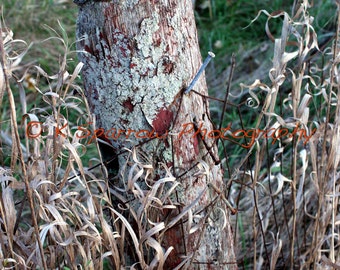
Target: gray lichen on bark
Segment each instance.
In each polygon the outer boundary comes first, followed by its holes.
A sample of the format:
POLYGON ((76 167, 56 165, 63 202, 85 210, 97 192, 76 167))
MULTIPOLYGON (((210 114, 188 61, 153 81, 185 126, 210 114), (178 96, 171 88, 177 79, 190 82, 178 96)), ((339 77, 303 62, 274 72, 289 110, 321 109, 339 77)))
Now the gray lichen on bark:
MULTIPOLYGON (((154 128, 153 123, 157 114, 162 108, 166 109, 173 101, 174 97, 181 89, 189 79, 190 70, 185 65, 179 66, 175 63, 186 63, 192 59, 182 59, 187 56, 183 52, 187 48, 186 40, 175 31, 176 46, 172 44, 163 36, 158 35, 164 32, 160 30, 160 19, 157 13, 140 20, 140 27, 134 35, 112 27, 109 22, 111 18, 103 16, 106 8, 110 8, 110 4, 103 3, 100 7, 90 3, 80 8, 81 15, 78 24, 78 36, 82 38, 77 48, 86 50, 79 54, 81 61, 88 63, 83 72, 88 95, 91 99, 90 105, 96 115, 102 115, 97 120, 98 124, 106 130, 114 128, 125 130, 129 129, 137 131, 147 128, 154 128), (105 123, 100 119, 106 119, 105 123), (146 100, 151 102, 142 102, 146 100)), ((171 28, 178 29, 180 20, 179 15, 175 13, 169 24, 171 28)), ((119 142, 113 141, 114 147, 122 147, 119 142)), ((129 139, 134 140, 133 144, 139 143, 131 135, 129 139)), ((122 136, 125 145, 126 137, 122 136)))
POLYGON ((132 78, 133 88, 137 89, 135 98, 140 100, 145 99, 153 102, 145 102, 141 104, 141 109, 151 127, 153 120, 159 111, 161 109, 169 106, 173 101, 174 96, 178 93, 182 86, 184 80, 189 77, 187 74, 183 74, 180 68, 175 67, 176 63, 171 60, 171 56, 167 54, 166 49, 167 44, 163 41, 156 45, 155 47, 153 38, 156 32, 159 31, 159 16, 156 12, 152 17, 144 19, 141 24, 140 32, 136 36, 134 39, 136 43, 137 51, 132 59, 131 64, 133 65, 132 78), (170 74, 165 71, 166 65, 173 65, 174 73, 170 74))

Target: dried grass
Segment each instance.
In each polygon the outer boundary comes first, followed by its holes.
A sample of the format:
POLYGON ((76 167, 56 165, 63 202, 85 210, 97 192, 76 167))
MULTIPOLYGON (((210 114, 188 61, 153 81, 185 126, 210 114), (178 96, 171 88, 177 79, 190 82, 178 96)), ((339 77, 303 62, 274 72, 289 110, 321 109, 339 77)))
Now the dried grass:
POLYGON ((337 66, 339 62, 339 28, 332 47, 318 48, 317 34, 312 26, 313 18, 308 15, 309 1, 299 1, 292 18, 284 12, 270 14, 265 11, 259 12, 268 16, 268 21, 279 17, 283 19, 281 37, 273 38, 267 23, 266 34, 274 40, 274 53, 272 67, 268 72, 270 83, 262 83, 259 79, 250 85, 241 84, 243 95, 249 97, 246 103, 249 109, 258 114, 252 128, 264 130, 274 129, 278 137, 280 129, 287 128, 291 131, 298 126, 301 131, 294 136, 278 138, 276 143, 272 137, 259 136, 237 167, 233 169, 233 173, 229 180, 229 198, 240 211, 233 219, 235 231, 235 241, 238 245, 239 265, 244 268, 269 269, 293 268, 298 269, 332 269, 340 266, 338 239, 339 228, 337 221, 338 217, 339 173, 339 98, 340 92, 337 66), (310 137, 308 141, 301 134, 310 137))
POLYGON ((10 158, 10 166, 0 167, 1 199, 0 206, 1 228, 0 262, 1 268, 11 268, 24 269, 28 268, 59 269, 104 269, 123 269, 128 266, 132 269, 163 269, 163 264, 173 248, 163 249, 160 245, 164 231, 171 226, 158 219, 157 213, 174 207, 170 198, 178 184, 168 169, 164 166, 164 177, 151 184, 152 166, 139 161, 136 151, 130 152, 126 160, 127 184, 123 189, 108 188, 105 167, 98 171, 97 166, 87 167, 81 162, 87 148, 86 141, 80 139, 83 134, 81 130, 71 128, 81 124, 92 122, 91 116, 86 109, 86 101, 76 81, 81 68, 80 63, 71 75, 67 70, 67 57, 70 52, 63 28, 60 25, 61 33, 55 32, 55 41, 63 44, 65 50, 60 63, 60 69, 57 74, 49 75, 40 66, 20 67, 20 63, 28 48, 19 53, 15 48, 16 44, 23 41, 13 40, 13 34, 7 28, 2 28, 1 50, 3 54, 0 81, 2 102, 11 104, 3 108, 2 116, 7 116, 2 124, 1 143, 2 148, 7 144, 11 147, 10 158), (44 81, 48 83, 42 90, 38 83, 33 85, 38 94, 42 96, 44 106, 27 112, 26 94, 22 83, 28 75, 36 77, 36 81, 44 81), (22 91, 19 105, 14 101, 13 89, 22 91), (72 113, 82 115, 74 122, 69 121, 66 116, 72 113), (128 250, 137 257, 129 260, 124 255, 128 250), (117 197, 117 205, 112 206, 111 193, 117 197), (139 206, 135 212, 126 197, 139 206), (136 181, 144 178, 145 185, 141 188, 136 181), (127 239, 132 239, 133 247, 128 246, 127 239), (18 125, 17 113, 23 116, 18 125), (77 92, 77 96, 72 95, 77 92))

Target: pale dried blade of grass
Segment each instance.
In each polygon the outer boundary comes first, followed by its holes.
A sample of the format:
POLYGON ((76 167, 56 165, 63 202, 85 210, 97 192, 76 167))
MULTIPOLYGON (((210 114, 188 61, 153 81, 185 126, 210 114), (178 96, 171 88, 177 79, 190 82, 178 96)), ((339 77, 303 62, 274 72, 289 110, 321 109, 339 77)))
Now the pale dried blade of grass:
POLYGON ((189 209, 188 214, 187 229, 187 230, 189 233, 190 234, 191 234, 197 230, 198 229, 197 227, 199 226, 192 227, 193 221, 193 216, 192 209, 189 209))
POLYGON ((7 187, 2 189, 1 196, 2 194, 2 200, 3 208, 1 212, 5 211, 4 212, 5 216, 3 222, 5 222, 6 226, 6 232, 9 238, 8 241, 10 241, 10 243, 13 243, 14 227, 15 227, 16 219, 16 211, 14 203, 13 194, 13 190, 9 187, 7 187))
POLYGON ((130 224, 123 215, 122 215, 114 209, 110 207, 109 209, 116 215, 118 216, 120 220, 124 223, 124 225, 129 232, 130 235, 132 239, 135 249, 137 255, 142 267, 145 267, 146 264, 145 263, 140 249, 139 248, 139 241, 133 229, 130 224))
POLYGON ((140 168, 138 163, 134 163, 130 169, 129 171, 127 184, 128 190, 133 191, 134 191, 134 186, 137 180, 142 176, 144 171, 143 168, 140 168), (138 171, 136 172, 138 173, 134 174, 136 170, 138 171))
MULTIPOLYGON (((40 241, 37 241, 35 250, 33 251, 31 255, 28 259, 29 262, 32 258, 31 257, 35 255, 33 254, 39 255, 39 251, 40 247, 39 246, 39 242, 43 244, 44 243, 48 233, 51 228, 55 226, 62 225, 67 225, 67 223, 63 222, 53 222, 49 224, 41 226, 41 231, 39 235, 39 237, 40 241)), ((38 259, 41 260, 41 258, 38 259)), ((44 254, 43 252, 42 255, 44 254)))
POLYGON ((299 210, 300 208, 300 206, 303 202, 303 195, 304 187, 306 176, 306 171, 308 168, 308 166, 307 151, 304 149, 299 152, 299 155, 302 165, 300 169, 300 174, 301 174, 299 183, 298 187, 299 186, 296 197, 296 204, 299 210))
MULTIPOLYGON (((312 96, 309 94, 305 94, 302 99, 301 103, 300 103, 298 108, 297 111, 297 118, 301 118, 305 109, 308 108, 309 105, 312 99, 312 96)), ((307 124, 305 121, 304 124, 307 124)))
POLYGON ((77 250, 78 256, 79 254, 82 259, 83 257, 82 261, 87 263, 88 259, 86 252, 84 248, 84 246, 82 242, 76 241, 75 244, 77 246, 77 250))
MULTIPOLYGON (((164 255, 164 260, 165 262, 167 258, 174 249, 174 247, 170 246, 172 247, 168 247, 168 248, 164 255)), ((160 267, 162 267, 164 266, 160 264, 160 267)), ((159 268, 162 269, 164 268, 159 268)))
POLYGON ((92 196, 88 196, 86 200, 87 207, 89 216, 92 223, 94 223, 96 214, 97 213, 95 209, 95 206, 93 202, 93 198, 92 196))
POLYGON ((271 256, 270 266, 270 270, 274 270, 276 269, 276 265, 278 258, 279 258, 282 247, 282 241, 279 237, 279 232, 276 237, 275 237, 273 233, 271 233, 273 238, 273 240, 274 242, 272 251, 271 256))
MULTIPOLYGON (((285 66, 288 61, 283 61, 288 59, 293 59, 289 57, 285 59, 284 55, 286 46, 290 32, 291 28, 290 23, 289 24, 290 19, 287 13, 285 12, 281 12, 281 15, 285 15, 284 16, 283 24, 281 30, 281 36, 279 39, 275 39, 274 55, 273 62, 274 74, 272 82, 278 82, 278 80, 277 80, 284 70, 285 66)), ((266 23, 266 34, 270 33, 268 22, 271 17, 269 17, 266 23)))
POLYGON ((133 151, 129 150, 132 154, 132 158, 134 162, 134 163, 138 164, 144 168, 147 169, 151 169, 153 168, 151 164, 144 164, 138 160, 137 155, 137 150, 138 149, 134 148, 131 150, 133 151))
POLYGON ((181 263, 172 270, 186 269, 184 270, 189 269, 191 268, 187 268, 191 266, 187 264, 189 264, 191 260, 191 256, 187 256, 187 257, 183 259, 181 263))
POLYGON ((8 57, 8 58, 11 62, 9 66, 9 68, 11 72, 18 68, 23 58, 27 53, 30 48, 33 44, 28 45, 28 47, 26 42, 22 40, 16 39, 17 40, 13 40, 7 44, 10 46, 14 44, 22 43, 24 45, 25 49, 19 54, 16 53, 15 56, 11 57, 8 57))
POLYGON ((154 224, 154 227, 153 227, 149 230, 143 234, 140 240, 140 244, 141 244, 145 241, 146 241, 154 235, 158 233, 164 229, 165 227, 165 226, 164 222, 161 222, 157 224, 154 224))
MULTIPOLYGON (((60 214, 55 205, 49 204, 44 204, 40 206, 43 208, 47 208, 45 209, 49 211, 48 212, 53 216, 55 222, 57 222, 61 224, 64 222, 64 219, 62 215, 60 214)), ((60 227, 63 228, 63 226, 60 227)))
POLYGON ((176 178, 172 177, 165 177, 156 181, 151 188, 151 189, 147 194, 145 199, 144 199, 142 204, 137 213, 138 216, 141 217, 142 213, 148 209, 150 205, 154 202, 158 204, 159 207, 163 206, 164 198, 158 198, 157 195, 159 192, 160 187, 169 182, 174 182, 176 178))
POLYGON ((199 194, 195 200, 194 200, 188 205, 176 216, 166 225, 166 229, 168 229, 172 227, 173 226, 185 216, 189 211, 191 209, 198 203, 202 196, 206 193, 207 189, 207 187, 205 187, 203 191, 199 194))
MULTIPOLYGON (((251 23, 244 28, 247 28, 248 27, 256 21, 263 12, 269 19, 272 18, 278 18, 285 14, 284 12, 280 12, 276 14, 273 15, 269 13, 265 10, 259 10, 257 16, 250 22, 251 23)), ((269 29, 268 27, 267 25, 267 29, 269 29)), ((269 32, 270 34, 270 31, 269 32)))
MULTIPOLYGON (((63 147, 64 147, 70 151, 70 153, 74 159, 79 169, 79 172, 82 178, 82 180, 78 177, 77 177, 82 185, 87 188, 88 194, 91 194, 91 191, 88 186, 86 181, 85 172, 82 162, 74 146, 68 140, 64 140, 63 143, 63 147)), ((75 176, 79 174, 75 172, 75 176)), ((73 163, 71 161, 70 164, 72 164, 73 163)), ((73 165, 72 166, 72 168, 74 168, 73 165)))
POLYGON ((250 85, 247 85, 242 83, 240 84, 241 90, 242 92, 244 88, 245 88, 249 89, 249 93, 252 98, 255 99, 256 103, 257 104, 251 107, 255 109, 261 104, 259 99, 255 93, 253 92, 258 88, 259 88, 264 91, 269 93, 270 89, 266 84, 262 83, 261 82, 260 80, 256 79, 254 83, 250 85))
POLYGON ((174 193, 177 187, 180 183, 176 181, 166 192, 162 197, 163 198, 161 198, 163 205, 165 202, 171 195, 172 194, 174 193))
POLYGON ((104 239, 108 239, 109 243, 110 243, 111 255, 113 258, 115 264, 115 268, 118 269, 119 269, 122 261, 120 257, 120 254, 118 248, 117 242, 115 238, 117 238, 121 237, 121 236, 112 232, 113 228, 108 225, 102 213, 102 210, 100 210, 99 219, 103 232, 102 231, 103 237, 104 239))
POLYGON ((73 86, 73 83, 77 77, 78 77, 81 70, 84 64, 81 62, 79 63, 78 63, 74 70, 73 74, 72 75, 67 81, 67 85, 66 85, 63 97, 63 100, 67 99, 66 98, 66 96, 70 87, 73 86))
POLYGON ((146 241, 146 244, 153 248, 155 250, 156 254, 150 264, 149 269, 155 269, 157 264, 158 264, 157 270, 162 270, 165 261, 164 258, 164 254, 162 246, 156 240, 152 238, 148 238, 146 241))

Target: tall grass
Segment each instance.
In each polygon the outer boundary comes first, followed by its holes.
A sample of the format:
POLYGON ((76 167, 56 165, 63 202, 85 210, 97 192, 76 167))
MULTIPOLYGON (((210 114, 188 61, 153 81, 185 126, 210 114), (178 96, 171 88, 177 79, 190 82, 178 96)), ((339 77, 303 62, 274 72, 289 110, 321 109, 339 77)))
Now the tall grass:
MULTIPOLYGON (((243 149, 228 167, 232 169, 227 179, 229 198, 238 210, 238 214, 233 217, 235 233, 235 242, 238 246, 239 265, 245 268, 268 269, 288 268, 301 269, 322 269, 331 268, 339 262, 338 235, 338 219, 339 139, 339 93, 337 68, 339 55, 339 22, 336 31, 322 46, 318 47, 318 36, 313 25, 313 19, 309 14, 310 3, 301 0, 296 6, 291 16, 284 12, 270 14, 265 11, 260 12, 268 16, 268 20, 282 20, 281 33, 274 38, 274 47, 272 53, 272 65, 268 70, 267 78, 257 78, 248 84, 240 83, 240 90, 231 89, 226 112, 233 110, 239 113, 239 120, 233 119, 233 130, 242 129, 248 133, 238 133, 238 139, 229 132, 229 138, 234 140, 233 148, 243 149), (234 96, 242 96, 241 101, 234 96), (253 117, 246 117, 250 113, 253 117), (254 136, 256 130, 259 134, 254 136)), ((227 154, 232 147, 228 144, 223 152, 227 154)), ((268 36, 273 36, 269 26, 266 30, 268 36)), ((333 11, 337 10, 337 6, 333 3, 333 11)), ((231 160, 230 156, 226 155, 226 161, 231 160)))
POLYGON ((0 253, 0 264, 2 268, 33 269, 102 269, 121 269, 127 267, 134 269, 160 269, 173 247, 163 250, 161 246, 164 231, 178 223, 171 219, 167 223, 158 220, 161 212, 174 208, 171 198, 177 184, 169 169, 164 165, 164 177, 157 180, 152 179, 153 167, 140 157, 135 150, 125 151, 126 163, 124 170, 128 176, 125 189, 110 188, 106 170, 98 152, 88 163, 83 162, 90 142, 98 147, 92 137, 86 135, 87 131, 94 133, 95 127, 81 88, 75 81, 83 64, 78 64, 73 72, 68 72, 67 58, 70 49, 64 30, 61 26, 59 31, 54 31, 54 42, 60 42, 64 48, 58 72, 50 75, 40 66, 21 67, 20 63, 28 48, 17 49, 17 45, 25 42, 13 39, 13 33, 7 28, 2 28, 2 36, 0 40, 2 71, 0 75, 1 104, 10 104, 2 107, 1 151, 2 157, 9 156, 8 160, 2 162, 0 169, 1 196, 0 207, 1 232, 0 253), (36 107, 27 112, 25 76, 19 77, 15 74, 29 73, 36 79, 32 86, 42 98, 43 107, 36 107), (141 179, 150 184, 142 191, 136 182, 141 179), (140 206, 136 212, 129 206, 134 202, 140 206), (15 100, 12 89, 19 91, 19 99, 15 100), (67 115, 80 115, 73 122, 67 115), (39 81, 43 81, 44 88, 40 88, 39 81), (111 194, 115 196, 116 200, 111 200, 111 194), (129 254, 131 258, 127 258, 123 254, 129 254))

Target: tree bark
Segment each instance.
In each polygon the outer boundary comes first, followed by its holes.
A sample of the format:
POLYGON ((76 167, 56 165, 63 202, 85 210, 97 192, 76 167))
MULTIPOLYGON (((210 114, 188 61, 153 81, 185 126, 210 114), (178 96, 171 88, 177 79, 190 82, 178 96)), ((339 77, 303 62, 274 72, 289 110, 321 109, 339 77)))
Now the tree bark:
MULTIPOLYGON (((201 228, 189 234, 188 215, 184 215, 180 222, 167 230, 162 245, 165 249, 170 246, 174 248, 167 260, 164 269, 172 269, 186 261, 184 268, 195 269, 236 269, 232 232, 230 227, 228 210, 222 200, 223 180, 223 173, 213 135, 213 126, 210 120, 208 102, 202 95, 207 95, 207 88, 203 74, 193 89, 200 94, 192 92, 187 95, 182 92, 190 83, 201 64, 201 60, 192 5, 192 0, 126 0, 98 1, 74 0, 80 7, 77 25, 77 46, 79 58, 84 64, 82 72, 86 94, 91 111, 95 114, 97 127, 101 127, 111 135, 110 142, 117 154, 124 148, 138 147, 143 153, 152 158, 154 168, 161 174, 160 162, 172 168, 173 173, 181 184, 177 189, 178 209, 169 213, 173 218, 192 204, 192 213, 196 215, 194 220, 201 228), (150 136, 159 137, 153 140, 147 140, 150 136), (202 167, 207 169, 202 174, 202 167)), ((124 163, 124 156, 120 157, 120 164, 124 163)))

